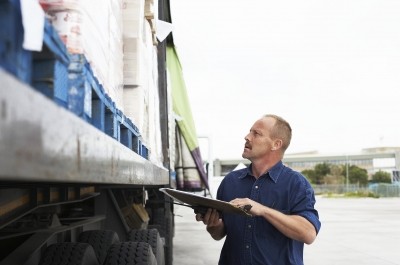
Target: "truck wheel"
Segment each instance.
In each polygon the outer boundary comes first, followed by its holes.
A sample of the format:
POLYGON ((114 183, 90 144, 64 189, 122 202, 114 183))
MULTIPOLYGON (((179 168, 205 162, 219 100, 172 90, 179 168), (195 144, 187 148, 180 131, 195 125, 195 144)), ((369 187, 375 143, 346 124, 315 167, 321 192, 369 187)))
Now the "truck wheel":
POLYGON ((151 246, 147 243, 143 242, 123 242, 117 243, 112 245, 108 251, 107 256, 103 265, 157 265, 157 262, 152 250, 151 246))
POLYGON ((78 242, 86 243, 90 244, 93 248, 97 257, 99 264, 103 264, 104 261, 107 255, 107 252, 110 246, 115 243, 119 243, 119 239, 118 235, 115 231, 105 230, 88 230, 90 231, 85 231, 80 234, 78 240, 78 242))
POLYGON ((165 242, 164 247, 165 265, 173 265, 173 238, 174 234, 173 215, 170 210, 158 209, 154 209, 152 212, 152 216, 151 225, 148 226, 148 228, 155 228, 159 230, 160 236, 164 238, 165 242))
POLYGON ((86 243, 74 243, 69 242, 65 243, 58 243, 51 245, 47 248, 42 256, 39 265, 54 265, 58 264, 69 265, 99 265, 97 258, 93 249, 91 245, 86 243))
POLYGON ((145 242, 149 244, 152 248, 152 250, 156 258, 157 262, 158 265, 163 265, 165 264, 164 257, 164 246, 159 233, 157 229, 133 229, 135 230, 131 230, 128 234, 128 241, 137 242, 145 242))

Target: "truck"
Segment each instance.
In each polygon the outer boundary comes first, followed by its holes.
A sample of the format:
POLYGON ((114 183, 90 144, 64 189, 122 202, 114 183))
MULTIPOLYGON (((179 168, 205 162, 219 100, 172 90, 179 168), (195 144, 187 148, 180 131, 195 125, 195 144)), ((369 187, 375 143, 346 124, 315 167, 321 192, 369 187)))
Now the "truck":
POLYGON ((0 30, 0 265, 45 264, 173 264, 174 202, 160 192, 160 187, 194 191, 208 191, 207 175, 196 138, 196 134, 180 64, 171 33, 164 34, 164 39, 156 34, 171 25, 169 0, 160 0, 155 2, 140 0, 53 0, 41 1, 0 0, 0 20, 3 26, 0 30), (137 100, 130 96, 137 89, 144 95, 137 100), (124 30, 136 28, 135 35, 124 34, 124 30), (136 116, 132 109, 141 105, 136 116), (140 35, 151 45, 146 46, 140 35))

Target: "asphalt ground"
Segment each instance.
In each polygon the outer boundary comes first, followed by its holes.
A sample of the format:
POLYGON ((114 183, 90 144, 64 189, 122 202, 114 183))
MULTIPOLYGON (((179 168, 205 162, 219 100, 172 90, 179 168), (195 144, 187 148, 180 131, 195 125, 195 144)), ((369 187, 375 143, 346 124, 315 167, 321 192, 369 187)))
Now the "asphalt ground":
MULTIPOLYGON (((312 245, 305 245, 304 256, 304 265, 389 265, 400 264, 400 198, 333 198, 317 197, 316 207, 319 212, 322 225, 319 235, 312 245)), ((176 205, 175 210, 174 265, 209 265, 218 264, 219 255, 223 242, 213 240, 206 231, 204 224, 196 221, 192 208, 176 205)))

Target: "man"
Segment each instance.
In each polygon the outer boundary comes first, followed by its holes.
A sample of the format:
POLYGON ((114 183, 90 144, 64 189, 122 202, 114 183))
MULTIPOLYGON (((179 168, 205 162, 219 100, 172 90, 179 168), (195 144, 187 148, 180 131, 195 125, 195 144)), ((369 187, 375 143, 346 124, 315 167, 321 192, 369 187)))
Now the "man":
POLYGON ((222 214, 221 219, 216 209, 209 209, 204 216, 197 214, 195 219, 204 223, 208 232, 216 241, 226 237, 220 256, 219 265, 253 264, 274 265, 303 264, 303 253, 304 243, 311 244, 315 239, 321 225, 317 211, 314 207, 315 201, 314 192, 310 184, 303 175, 283 165, 282 161, 284 153, 290 144, 292 132, 290 124, 279 116, 268 114, 256 121, 245 138, 245 144, 242 157, 251 161, 251 165, 247 168, 234 171, 230 173, 223 179, 217 192, 217 199, 229 202, 237 207, 252 206, 248 212, 252 215, 248 217, 235 214, 222 214))

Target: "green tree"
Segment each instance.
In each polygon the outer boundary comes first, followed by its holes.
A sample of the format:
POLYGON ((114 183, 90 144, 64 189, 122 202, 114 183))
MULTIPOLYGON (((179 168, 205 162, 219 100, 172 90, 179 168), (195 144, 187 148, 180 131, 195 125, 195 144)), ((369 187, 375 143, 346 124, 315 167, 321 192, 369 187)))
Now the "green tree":
POLYGON ((390 173, 379 170, 379 171, 373 174, 372 177, 372 182, 377 183, 391 183, 392 180, 391 175, 390 173))
POLYGON ((324 163, 318 164, 315 166, 314 170, 316 175, 315 178, 315 184, 322 184, 325 182, 324 179, 329 173, 330 175, 330 164, 325 162, 324 163))
POLYGON ((366 185, 368 182, 368 177, 367 170, 354 165, 352 165, 348 167, 349 173, 349 183, 355 184, 357 183, 361 185, 366 185))

